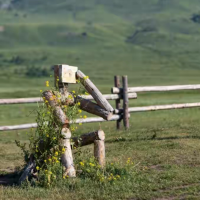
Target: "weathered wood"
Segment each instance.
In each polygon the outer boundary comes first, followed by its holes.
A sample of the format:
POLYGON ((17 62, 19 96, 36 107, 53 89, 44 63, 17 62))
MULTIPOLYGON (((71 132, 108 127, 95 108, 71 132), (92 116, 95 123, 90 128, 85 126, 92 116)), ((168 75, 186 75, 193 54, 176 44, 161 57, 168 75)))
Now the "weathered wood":
POLYGON ((78 67, 71 66, 64 64, 59 65, 56 65, 56 67, 58 66, 59 70, 58 76, 59 78, 59 82, 64 83, 76 83, 76 73, 78 69, 78 67))
POLYGON ((106 110, 110 112, 112 112, 114 110, 107 100, 106 100, 98 89, 91 81, 88 77, 87 79, 85 74, 83 74, 79 69, 77 72, 77 78, 80 79, 81 82, 85 88, 88 92, 89 93, 93 96, 94 100, 98 103, 97 104, 106 110))
MULTIPOLYGON (((131 113, 132 112, 141 112, 150 111, 165 110, 178 109, 191 108, 196 107, 200 107, 200 103, 187 103, 183 104, 178 104, 162 105, 147 106, 143 107, 132 107, 127 110, 131 113)), ((115 110, 115 113, 121 113, 124 111, 122 110, 115 110)))
MULTIPOLYGON (((10 126, 0 126, 0 131, 4 131, 19 130, 24 129, 35 128, 37 127, 37 123, 32 123, 30 124, 25 124, 10 126)), ((72 123, 80 124, 78 123, 92 123, 101 122, 105 122, 107 121, 100 117, 88 117, 90 118, 82 119, 84 118, 77 119, 73 121, 70 121, 70 125, 72 123)), ((115 121, 121 119, 121 115, 113 115, 109 121, 115 121)))
MULTIPOLYGON (((114 83, 115 87, 120 88, 120 80, 119 76, 114 76, 114 83)), ((116 109, 120 109, 121 108, 120 99, 121 98, 118 98, 115 103, 116 105, 116 109)), ((116 128, 119 130, 121 127, 121 121, 119 120, 117 120, 116 124, 116 128)))
POLYGON ((129 100, 128 97, 128 90, 127 92, 128 86, 128 78, 127 76, 123 76, 122 78, 123 90, 123 121, 125 129, 128 129, 129 127, 129 119, 128 114, 129 116, 128 107, 129 100))
POLYGON ((31 103, 38 103, 43 102, 43 99, 41 97, 38 97, 34 98, 24 98, 10 99, 0 99, 0 105, 9 104, 16 104, 31 103))
MULTIPOLYGON (((123 99, 123 95, 121 94, 103 94, 103 97, 108 100, 112 100, 123 99)), ((129 99, 137 99, 137 93, 129 93, 128 96, 129 99)), ((93 100, 94 98, 90 95, 79 95, 83 98, 89 100, 93 100)))
POLYGON ((45 101, 48 101, 48 104, 53 108, 54 116, 55 114, 55 119, 60 123, 62 123, 63 127, 69 127, 69 121, 65 114, 59 105, 59 103, 58 103, 56 98, 55 98, 53 93, 50 91, 47 91, 43 92, 43 97, 45 97, 45 101))
POLYGON ((84 99, 80 97, 77 97, 75 103, 80 102, 80 106, 79 107, 83 110, 87 112, 101 117, 106 120, 110 120, 113 114, 102 108, 98 105, 97 104, 92 102, 89 100, 84 99))
POLYGON ((73 137, 72 140, 74 142, 74 146, 77 147, 85 146, 90 144, 94 143, 95 140, 105 140, 105 135, 103 130, 97 130, 99 131, 95 131, 90 133, 83 134, 79 137, 73 137))
POLYGON ((61 134, 63 137, 61 145, 65 148, 65 151, 62 155, 61 160, 63 165, 66 169, 64 173, 64 176, 75 177, 76 177, 76 172, 74 167, 72 153, 70 140, 71 138, 71 133, 69 129, 67 128, 63 128, 61 134))
POLYGON ((18 181, 19 186, 20 185, 32 175, 34 170, 35 170, 36 166, 36 164, 34 160, 33 161, 33 157, 32 155, 28 164, 24 170, 18 181))
POLYGON ((105 166, 105 144, 104 140, 95 140, 94 143, 94 156, 97 160, 99 164, 102 168, 105 166))
MULTIPOLYGON (((17 104, 34 103, 42 103, 43 101, 44 100, 40 97, 35 97, 37 98, 25 98, 9 99, 0 99, 0 105, 13 104, 17 104)), ((112 100, 121 99, 123 98, 123 95, 119 94, 105 94, 102 96, 108 100, 112 100)), ((137 99, 137 93, 129 93, 128 96, 129 99, 137 99)), ((94 98, 90 95, 79 95, 83 98, 89 100, 93 100, 94 98)))
MULTIPOLYGON (((137 92, 161 92, 168 91, 185 90, 193 90, 200 89, 200 85, 175 85, 173 86, 152 86, 136 87, 129 87, 128 89, 128 93, 137 92)), ((121 88, 113 87, 112 89, 112 93, 115 94, 121 93, 123 90, 123 88, 121 88)))

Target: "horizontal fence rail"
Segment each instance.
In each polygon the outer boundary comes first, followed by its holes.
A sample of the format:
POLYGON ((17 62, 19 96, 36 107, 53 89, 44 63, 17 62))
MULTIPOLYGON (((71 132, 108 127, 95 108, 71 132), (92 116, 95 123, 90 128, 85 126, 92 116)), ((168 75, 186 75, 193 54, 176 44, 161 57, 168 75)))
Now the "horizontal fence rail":
MULTIPOLYGON (((43 102, 43 99, 41 97, 38 97, 34 98, 25 98, 9 99, 0 99, 0 105, 11 104, 15 104, 32 103, 39 103, 43 102)), ((102 95, 108 100, 115 100, 123 98, 123 95, 119 94, 106 94, 102 95)), ((135 99, 137 98, 137 94, 135 93, 129 93, 128 96, 129 99, 135 99)), ((93 97, 90 95, 81 95, 81 97, 86 99, 89 100, 93 100, 93 97)))
MULTIPOLYGON (((194 103, 171 104, 169 105, 155 105, 138 107, 128 107, 128 103, 128 99, 137 99, 137 93, 140 92, 162 92, 166 91, 187 90, 195 90, 200 89, 200 85, 184 85, 166 86, 134 87, 122 86, 126 89, 124 90, 124 89, 120 87, 120 82, 119 77, 115 76, 115 86, 119 86, 118 87, 114 87, 111 89, 113 94, 104 94, 103 97, 108 100, 116 100, 116 109, 114 110, 114 114, 110 120, 107 121, 118 121, 117 122, 117 129, 121 128, 120 127, 120 121, 125 118, 124 117, 124 106, 120 108, 120 102, 121 98, 125 102, 124 91, 125 91, 126 99, 127 103, 125 103, 126 106, 127 104, 128 110, 126 114, 128 113, 127 117, 127 121, 130 116, 130 113, 137 112, 153 111, 162 110, 180 109, 187 108, 200 107, 200 102, 194 103)), ((0 105, 12 104, 35 103, 39 103, 43 102, 43 101, 42 97, 37 97, 35 98, 29 98, 7 99, 0 99, 0 105)), ((18 130, 22 129, 35 128, 38 126, 37 123, 29 123, 31 124, 26 124, 6 126, 0 126, 0 131, 18 130)), ((100 117, 88 117, 90 118, 82 119, 76 119, 76 120, 72 122, 72 121, 69 123, 86 123, 101 122, 105 122, 106 120, 100 117)), ((82 98, 89 100, 93 100, 93 97, 90 95, 81 95, 82 98)), ((123 79, 127 78, 124 75, 123 79)), ((124 126, 126 127, 125 123, 124 126)))
MULTIPOLYGON (((0 131, 18 130, 23 129, 36 128, 38 126, 37 123, 32 123, 28 124, 15 125, 11 126, 0 126, 0 131)), ((100 117, 89 117, 91 118, 81 119, 77 119, 74 121, 70 121, 70 123, 76 123, 74 124, 85 123, 90 123, 101 122, 105 122, 107 121, 100 117)), ((108 121, 115 121, 120 120, 121 116, 119 115, 113 115, 111 119, 108 121)))
MULTIPOLYGON (((200 107, 200 102, 196 103, 192 103, 178 104, 162 105, 147 106, 143 107, 134 107, 128 108, 129 113, 134 112, 139 112, 150 111, 165 110, 178 109, 189 108, 200 107)), ((115 114, 118 114, 123 112, 123 110, 121 109, 115 109, 115 114)))
MULTIPOLYGON (((193 90, 200 89, 200 85, 176 85, 174 86, 155 86, 133 87, 129 87, 128 89, 128 93, 135 92, 161 92, 168 91, 185 90, 193 90)), ((113 87, 111 90, 113 94, 118 94, 122 92, 123 90, 123 88, 113 87)))

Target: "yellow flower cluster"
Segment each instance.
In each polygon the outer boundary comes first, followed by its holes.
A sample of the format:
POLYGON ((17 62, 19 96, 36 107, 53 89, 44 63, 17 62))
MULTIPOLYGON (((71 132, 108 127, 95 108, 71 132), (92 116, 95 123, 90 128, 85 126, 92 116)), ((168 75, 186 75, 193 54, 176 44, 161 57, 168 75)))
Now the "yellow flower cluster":
POLYGON ((126 162, 127 165, 133 165, 134 164, 131 160, 131 158, 128 158, 126 162))
POLYGON ((120 179, 120 175, 117 175, 115 176, 111 173, 109 177, 108 176, 108 181, 114 181, 118 179, 120 179))
POLYGON ((49 81, 46 81, 46 87, 49 87, 49 81))

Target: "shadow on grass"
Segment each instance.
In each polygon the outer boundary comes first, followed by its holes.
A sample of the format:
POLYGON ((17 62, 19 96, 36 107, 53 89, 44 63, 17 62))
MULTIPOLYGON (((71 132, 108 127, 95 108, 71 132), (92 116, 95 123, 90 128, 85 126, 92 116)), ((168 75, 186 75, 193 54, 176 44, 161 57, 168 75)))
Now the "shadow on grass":
POLYGON ((170 140, 185 139, 200 139, 200 136, 177 136, 161 137, 156 137, 153 135, 154 136, 143 138, 134 138, 136 139, 131 138, 127 138, 123 137, 112 139, 106 140, 106 143, 111 143, 126 142, 142 141, 151 140, 170 140))
POLYGON ((6 186, 10 186, 17 185, 17 182, 20 176, 20 173, 17 171, 9 173, 0 172, 0 187, 1 185, 6 186))

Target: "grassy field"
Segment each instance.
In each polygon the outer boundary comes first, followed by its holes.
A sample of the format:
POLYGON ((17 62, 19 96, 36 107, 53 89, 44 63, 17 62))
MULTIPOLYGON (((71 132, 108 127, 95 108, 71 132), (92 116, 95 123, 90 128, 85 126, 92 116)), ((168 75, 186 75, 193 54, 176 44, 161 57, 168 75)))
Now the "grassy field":
MULTIPOLYGON (((55 1, 21 0, 6 1, 0 0, 0 98, 36 97, 40 95, 39 89, 45 90, 45 80, 53 81, 49 75, 53 73, 50 66, 60 63, 64 63, 77 66, 94 81, 98 88, 104 93, 110 93, 110 89, 113 85, 113 75, 128 75, 130 86, 188 84, 200 84, 200 78, 200 50, 199 46, 200 38, 200 24, 191 20, 192 15, 200 12, 199 0, 167 0, 108 0, 59 0, 55 1)), ((134 177, 104 186, 90 179, 78 178, 60 183, 57 187, 50 189, 35 187, 0 186, 0 199, 100 199, 127 199, 131 200, 142 199, 172 200, 177 199, 200 199, 200 157, 199 152, 200 126, 199 122, 200 116, 199 108, 190 109, 137 113, 131 115, 130 124, 130 130, 115 131, 115 122, 97 123, 84 125, 77 134, 99 129, 100 125, 106 134, 106 156, 107 162, 119 162, 122 167, 126 165, 126 160, 130 157, 135 166, 134 177)), ((24 131, 0 132, 0 180, 5 174, 16 180, 18 175, 14 172, 19 170, 23 165, 23 158, 19 149, 15 144, 15 140, 27 141, 28 137, 26 133, 29 129, 24 131)), ((140 106, 162 104, 199 102, 200 96, 198 91, 184 91, 180 92, 158 93, 146 93, 138 94, 138 100, 130 100, 130 106, 140 106)), ((0 125, 11 125, 34 122, 36 103, 27 105, 12 105, 0 106, 0 125)), ((84 149, 92 151, 92 145, 84 149)), ((87 152, 82 155, 87 156, 87 152)))

